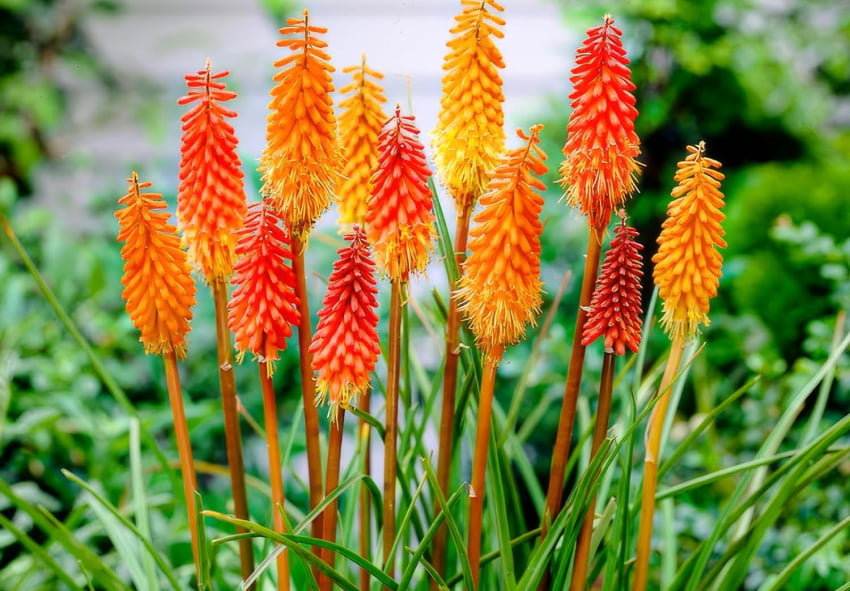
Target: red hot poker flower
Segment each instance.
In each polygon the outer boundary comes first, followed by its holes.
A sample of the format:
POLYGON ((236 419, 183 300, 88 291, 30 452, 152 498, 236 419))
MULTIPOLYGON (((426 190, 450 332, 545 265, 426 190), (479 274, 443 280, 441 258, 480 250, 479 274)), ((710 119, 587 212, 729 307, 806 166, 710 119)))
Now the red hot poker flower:
POLYGON ((530 136, 517 129, 518 136, 527 142, 526 146, 509 151, 501 160, 492 174, 487 190, 480 198, 481 209, 474 219, 475 226, 470 232, 470 255, 464 263, 464 271, 455 294, 482 350, 490 356, 523 338, 528 323, 534 323, 542 302, 540 274, 540 262, 542 225, 539 219, 544 200, 538 191, 545 191, 545 185, 535 177, 546 173, 545 155, 538 146, 541 125, 532 126, 530 136))
POLYGON ((669 334, 680 333, 685 339, 694 336, 700 323, 708 325, 710 301, 717 293, 723 258, 717 249, 726 247, 721 222, 726 218, 721 209, 725 200, 720 188, 724 175, 720 172, 721 162, 704 156, 705 144, 701 141, 699 145, 687 147, 689 154, 684 161, 679 162, 674 179, 679 184, 671 193, 673 199, 668 206, 667 216, 657 241, 659 248, 652 260, 655 264, 653 276, 663 303, 662 325, 669 334))
POLYGON ((603 25, 589 30, 585 42, 578 51, 571 81, 574 89, 570 95, 572 110, 567 128, 568 136, 563 152, 565 157, 560 170, 562 184, 566 189, 565 196, 570 206, 578 207, 593 228, 606 228, 612 214, 636 189, 636 176, 639 171, 639 164, 635 159, 640 153, 640 142, 633 125, 637 114, 628 60, 620 38, 622 33, 614 24, 614 19, 606 14, 603 25))
POLYGON ((235 92, 226 91, 226 84, 220 80, 230 73, 226 71, 212 74, 209 59, 205 69, 185 76, 189 93, 177 101, 181 105, 196 104, 181 117, 183 130, 178 193, 178 219, 183 232, 183 242, 188 248, 189 258, 209 283, 230 277, 235 256, 235 234, 241 226, 246 210, 246 201, 241 163, 237 153, 238 141, 228 120, 238 115, 221 104, 237 97, 235 92))
POLYGON ((267 144, 260 161, 260 170, 263 176, 263 192, 280 212, 288 228, 294 233, 308 233, 319 216, 329 207, 339 172, 341 158, 336 129, 336 123, 331 94, 334 89, 331 74, 335 71, 325 50, 327 43, 320 38, 328 29, 309 25, 308 10, 301 19, 290 18, 279 33, 290 38, 279 40, 276 45, 290 49, 292 54, 274 63, 275 68, 283 68, 274 77, 276 85, 271 92, 270 113, 267 119, 267 144))
POLYGON ((348 406, 350 402, 368 388, 370 381, 370 373, 375 367, 380 351, 377 330, 378 317, 375 311, 378 304, 376 294, 375 264, 371 258, 365 233, 355 224, 352 231, 344 237, 350 244, 338 251, 339 259, 335 262, 321 310, 318 314, 319 322, 309 350, 313 355, 313 369, 319 373, 316 380, 317 402, 328 401, 331 406, 331 416, 336 417, 336 405, 348 406))
POLYGON ((429 261, 434 235, 433 224, 434 220, 432 196, 426 180, 432 174, 427 165, 423 146, 418 139, 419 131, 415 125, 413 116, 401 116, 400 107, 396 106, 395 114, 385 123, 379 139, 379 166, 372 179, 373 185, 372 196, 367 207, 366 220, 369 243, 373 244, 377 267, 391 279, 406 282, 411 274, 423 272, 429 261))
POLYGON ((590 311, 584 326, 582 344, 586 346, 602 335, 606 351, 610 350, 619 355, 624 355, 627 346, 632 352, 637 352, 640 343, 642 328, 641 311, 641 281, 643 260, 640 252, 643 246, 634 240, 639 232, 627 225, 625 214, 621 213, 621 224, 614 230, 615 235, 606 254, 596 287, 591 300, 590 311))
POLYGON ((134 171, 129 181, 129 191, 118 202, 126 206, 115 213, 120 227, 117 239, 125 243, 120 252, 124 261, 123 292, 127 311, 134 325, 140 332, 140 339, 147 353, 161 354, 175 352, 181 359, 185 354, 185 335, 190 331, 191 309, 195 304, 196 288, 185 253, 180 247, 180 240, 175 227, 167 222, 171 215, 165 210, 166 204, 161 194, 144 193, 140 191, 151 186, 150 182, 140 183, 134 171))
POLYGON ((368 202, 371 195, 371 176, 377 167, 378 157, 378 139, 384 122, 387 118, 382 106, 386 101, 382 88, 376 81, 383 79, 383 74, 367 67, 364 55, 361 66, 343 68, 343 72, 352 74, 353 81, 339 90, 341 94, 354 93, 338 104, 342 110, 339 120, 340 139, 344 155, 344 161, 338 193, 341 218, 340 223, 344 226, 350 224, 363 224, 368 202))
POLYGON ((292 259, 289 239, 284 230, 279 215, 268 202, 262 201, 251 205, 236 246, 237 260, 231 282, 236 286, 228 306, 228 326, 234 334, 240 362, 246 351, 250 352, 261 361, 267 362, 268 372, 272 371, 272 361, 278 360, 278 351, 286 349, 286 340, 292 333, 292 325, 299 324, 298 298, 295 292, 295 276, 287 261, 292 259))

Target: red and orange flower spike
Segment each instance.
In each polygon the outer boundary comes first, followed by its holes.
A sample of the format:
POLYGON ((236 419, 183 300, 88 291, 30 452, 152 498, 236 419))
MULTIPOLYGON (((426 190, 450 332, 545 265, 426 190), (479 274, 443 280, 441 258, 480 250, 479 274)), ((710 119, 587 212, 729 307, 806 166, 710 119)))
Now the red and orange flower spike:
POLYGON ((251 204, 243 228, 239 231, 236 247, 237 258, 231 283, 236 286, 228 306, 228 326, 235 336, 236 347, 239 352, 239 362, 248 351, 265 364, 270 373, 273 368, 272 362, 278 360, 278 351, 286 349, 286 339, 292 335, 292 326, 299 322, 298 298, 295 292, 295 276, 288 262, 292 257, 289 239, 284 230, 278 213, 265 201, 251 204))
POLYGON ((624 355, 627 347, 633 352, 637 352, 640 342, 642 329, 641 308, 641 283, 643 260, 640 252, 644 246, 635 241, 638 231, 627 225, 625 213, 621 211, 621 224, 614 230, 615 235, 606 254, 592 299, 589 313, 584 327, 582 344, 586 346, 603 335, 606 352, 610 350, 618 355, 624 355))
POLYGON ((726 218, 721 209, 724 203, 724 196, 719 187, 724 176, 720 171, 721 163, 705 156, 705 143, 701 141, 698 145, 686 147, 689 154, 684 161, 679 162, 674 179, 679 184, 671 193, 673 199, 668 206, 667 216, 658 239, 659 249, 652 259, 655 265, 653 277, 663 303, 662 327, 671 335, 678 333, 686 339, 695 335, 699 324, 709 324, 710 299, 717 294, 722 265, 722 256, 717 249, 726 247, 721 222, 726 218))
POLYGON ((380 351, 377 329, 378 317, 375 311, 377 307, 375 269, 365 232, 355 224, 345 238, 350 243, 338 251, 339 259, 335 262, 321 310, 318 314, 319 320, 310 348, 313 355, 313 367, 317 374, 316 383, 317 403, 330 403, 330 417, 336 417, 338 407, 346 407, 369 387, 371 371, 375 368, 380 351))
POLYGON ((435 235, 433 227, 434 218, 432 196, 426 180, 432 174, 427 165, 424 149, 418 138, 420 132, 414 123, 414 116, 402 116, 398 104, 394 114, 383 126, 378 144, 379 166, 373 177, 372 199, 368 203, 366 219, 368 241, 373 245, 377 268, 392 280, 407 282, 411 274, 423 272, 429 261, 435 235))
POLYGON ((340 94, 354 93, 340 102, 339 106, 342 110, 339 119, 339 130, 344 162, 337 192, 340 211, 340 223, 344 228, 352 224, 363 225, 368 201, 371 195, 371 177, 377 167, 378 159, 378 140, 383 124, 387 118, 382 106, 386 101, 383 90, 377 81, 383 79, 383 74, 368 67, 364 55, 360 66, 353 66, 342 69, 345 74, 352 74, 353 81, 339 90, 340 94))
POLYGON ((634 127, 637 114, 628 60, 621 39, 622 32, 614 25, 614 18, 605 14, 603 25, 589 30, 585 42, 577 52, 576 63, 570 79, 574 89, 570 95, 572 110, 567 129, 568 137, 563 150, 565 157, 560 169, 561 180, 567 202, 587 216, 590 226, 599 229, 606 227, 613 212, 621 206, 636 189, 636 177, 639 172, 639 165, 635 158, 640 154, 640 143, 634 127))
POLYGON ((494 170, 487 190, 480 198, 482 209, 474 218, 475 226, 470 232, 470 254, 464 265, 464 272, 455 295, 482 351, 488 354, 495 353, 523 338, 528 323, 534 324, 542 303, 540 272, 540 262, 542 225, 539 218, 544 198, 537 192, 546 190, 544 183, 535 177, 546 173, 545 155, 538 145, 541 124, 530 128, 530 135, 517 129, 518 136, 528 143, 524 147, 509 151, 494 170))
POLYGON ((182 139, 178 194, 178 218, 183 234, 183 243, 188 249, 189 258, 208 283, 231 276, 234 259, 235 234, 241 226, 246 210, 246 200, 241 162, 237 154, 238 141, 228 120, 238 115, 221 104, 236 98, 236 93, 228 91, 222 80, 229 72, 212 73, 209 59, 205 69, 185 76, 188 89, 187 95, 178 100, 179 105, 196 104, 181 117, 183 134, 182 139))
POLYGON ((506 22, 497 14, 503 12, 503 7, 494 0, 461 0, 463 11, 455 17, 456 24, 449 32, 454 36, 447 44, 449 51, 444 60, 443 90, 440 113, 433 140, 435 166, 443 183, 453 195, 458 211, 470 211, 488 183, 487 174, 495 168, 498 158, 503 152, 505 143, 502 80, 499 70, 504 68, 503 57, 493 41, 504 37, 501 28, 506 22))
POLYGON ((339 173, 341 157, 336 130, 336 121, 331 95, 333 91, 332 74, 335 70, 325 49, 328 44, 318 36, 327 33, 327 29, 310 25, 308 12, 305 8, 302 19, 289 18, 286 27, 279 29, 280 34, 291 37, 277 41, 277 46, 289 49, 292 53, 274 64, 275 68, 284 68, 272 78, 277 83, 271 92, 270 113, 267 119, 267 145, 260 159, 260 169, 263 179, 262 192, 280 212, 288 228, 295 234, 307 234, 320 215, 329 207, 339 173))
POLYGON ((140 332, 140 339, 146 352, 161 355, 174 352, 179 358, 185 357, 185 338, 189 331, 196 290, 185 252, 180 247, 180 240, 175 227, 168 222, 170 215, 161 194, 143 193, 142 190, 151 186, 150 182, 140 183, 134 171, 128 180, 129 186, 128 193, 119 199, 119 204, 126 206, 116 212, 120 228, 117 239, 125 243, 120 251, 124 261, 123 292, 127 311, 134 325, 140 332))

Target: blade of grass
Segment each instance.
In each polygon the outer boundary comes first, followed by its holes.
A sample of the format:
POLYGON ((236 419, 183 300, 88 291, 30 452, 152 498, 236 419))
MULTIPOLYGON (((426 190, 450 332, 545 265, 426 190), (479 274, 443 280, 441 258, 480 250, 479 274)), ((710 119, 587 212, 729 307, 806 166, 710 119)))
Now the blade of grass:
POLYGON ((213 591, 212 582, 212 560, 210 554, 210 547, 206 532, 203 516, 203 503, 201 494, 196 490, 194 494, 196 517, 196 534, 198 542, 199 566, 198 573, 199 571, 198 587, 199 591, 213 591))
POLYGON ((70 589, 85 591, 67 573, 64 568, 60 565, 36 542, 29 536, 18 528, 15 524, 0 513, 0 527, 8 531, 31 553, 39 560, 60 580, 64 582, 70 589))
MULTIPOLYGON (((131 417, 129 426, 130 472, 132 496, 136 525, 140 533, 144 538, 151 539, 150 524, 148 510, 148 503, 144 484, 139 435, 139 421, 131 417)), ((141 557, 143 569, 151 591, 158 591, 160 587, 155 572, 155 564, 151 555, 143 552, 141 557)))

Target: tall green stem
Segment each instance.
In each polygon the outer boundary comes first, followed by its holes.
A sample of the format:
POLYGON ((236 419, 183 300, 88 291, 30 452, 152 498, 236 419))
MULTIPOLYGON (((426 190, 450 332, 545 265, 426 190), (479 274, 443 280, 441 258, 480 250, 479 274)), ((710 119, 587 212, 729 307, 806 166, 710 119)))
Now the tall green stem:
POLYGON ((632 591, 644 591, 648 581, 648 574, 657 484, 658 462, 665 419, 671 396, 671 385, 678 371, 684 349, 684 335, 678 330, 674 335, 670 353, 658 391, 658 400, 650 417, 646 436, 647 446, 645 457, 639 529, 637 543, 637 553, 632 591))
POLYGON ((561 509, 565 473, 569 456, 585 354, 585 346, 581 344, 583 329, 597 277, 601 250, 602 234, 603 230, 592 228, 590 230, 584 273, 571 353, 559 423, 552 455, 552 461, 545 508, 541 525, 542 529, 541 541, 545 536, 549 525, 558 515, 561 509))
MULTIPOLYGON (((228 297, 225 279, 217 279, 211 284, 215 306, 217 345, 217 353, 227 454, 234 505, 234 512, 237 518, 249 520, 239 419, 237 407, 237 397, 233 367, 231 337, 227 324, 227 307, 228 297)), ((239 540, 241 570, 242 580, 249 578, 255 568, 251 538, 246 536, 239 540)), ((237 527, 237 533, 248 533, 244 528, 237 527)), ((256 587, 252 585, 248 588, 252 590, 256 587)))
MULTIPOLYGON (((603 442, 607 434, 611 411, 612 391, 615 362, 615 356, 613 352, 605 351, 602 368, 597 411, 591 449, 590 460, 592 462, 603 442)), ((596 504, 596 496, 594 495, 591 501, 580 532, 576 548, 570 591, 583 591, 587 574, 592 529, 596 504)))
MULTIPOLYGON (((269 474, 272 497, 272 507, 273 525, 276 532, 285 533, 285 524, 282 513, 285 506, 285 497, 283 484, 278 425, 278 419, 273 381, 271 375, 271 366, 262 360, 259 364, 259 374, 263 396, 265 428, 269 463, 269 474)), ((287 549, 278 554, 277 560, 278 574, 278 591, 290 591, 290 577, 289 554, 287 549)))
MULTIPOLYGON (((455 413, 457 380, 460 351, 460 333, 461 321, 457 300, 451 295, 455 288, 455 282, 450 280, 449 288, 450 292, 446 334, 445 363, 442 390, 442 401, 439 438, 437 480, 444 496, 448 496, 449 483, 453 452, 454 435, 453 428, 455 413)), ((456 220, 455 247, 455 258, 459 271, 465 261, 471 208, 465 208, 458 212, 456 220)), ((432 565, 437 572, 444 576, 448 533, 445 522, 436 531, 433 544, 432 565)), ((437 591, 438 585, 436 580, 431 580, 431 591, 437 591)), ((434 514, 438 514, 440 510, 439 504, 435 499, 434 514)))
MULTIPOLYGON (((327 463, 327 470, 325 482, 325 495, 329 496, 339 485, 340 464, 342 443, 343 428, 345 413, 341 408, 335 408, 333 412, 337 415, 331 419, 327 463)), ((323 523, 323 540, 335 543, 336 536, 338 500, 334 499, 326 508, 323 523)), ((333 580, 323 575, 319 582, 319 591, 330 591, 333 586, 333 580)), ((333 566, 334 560, 334 552, 326 548, 323 553, 324 561, 333 566)))
MULTIPOLYGON (((360 531, 359 535, 360 555, 368 558, 371 554, 371 498, 368 486, 364 482, 361 486, 360 495, 360 531)), ((359 418, 359 443, 362 456, 363 473, 367 477, 371 477, 371 427, 365 419, 359 418)), ((367 388, 358 405, 363 412, 367 414, 371 413, 371 388, 367 388)), ((371 576, 366 569, 360 569, 360 591, 370 591, 371 576)))
POLYGON ((484 363, 477 415, 477 429, 473 457, 470 492, 469 497, 469 524, 467 550, 475 590, 479 587, 480 570, 482 521, 486 466, 488 452, 493 398, 496 373, 502 356, 502 350, 487 353, 484 363))
POLYGON ((194 467, 193 456, 182 396, 182 392, 177 365, 176 354, 172 351, 163 354, 166 375, 167 389, 173 417, 174 431, 178 449, 182 480, 192 544, 196 575, 200 581, 200 569, 197 522, 194 493, 197 488, 197 479, 194 467))
MULTIPOLYGON (((306 287, 306 274, 304 260, 305 242, 299 233, 293 231, 291 239, 293 257, 292 266, 296 279, 296 294, 299 300, 300 323, 298 329, 301 382, 305 428, 306 446, 308 465, 309 495, 310 509, 314 508, 320 503, 323 496, 322 477, 322 466, 319 442, 319 424, 318 411, 315 404, 315 388, 313 378, 312 355, 309 351, 312 335, 309 302, 306 287)), ((323 531, 323 514, 319 514, 311 524, 311 536, 320 539, 323 531)), ((320 548, 316 545, 314 552, 320 556, 320 548)))
POLYGON ((400 280, 392 280, 390 306, 388 368, 386 402, 386 414, 383 515, 383 559, 387 574, 394 576, 395 561, 391 552, 395 538, 396 514, 397 452, 398 424, 398 407, 401 355, 401 336, 402 294, 406 292, 407 283, 400 280))

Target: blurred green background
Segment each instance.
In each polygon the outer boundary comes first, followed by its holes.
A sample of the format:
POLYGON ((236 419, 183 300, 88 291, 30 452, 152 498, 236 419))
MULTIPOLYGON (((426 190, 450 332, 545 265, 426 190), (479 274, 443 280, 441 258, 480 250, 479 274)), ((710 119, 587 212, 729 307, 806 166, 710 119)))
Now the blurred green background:
MULTIPOLYGON (((563 40, 548 43, 520 36, 538 27, 517 7, 507 6, 508 41, 523 48, 528 61, 508 62, 508 120, 515 125, 545 122, 544 147, 550 158, 542 272, 550 305, 565 272, 580 273, 585 240, 580 221, 563 206, 555 179, 569 111, 568 69, 584 30, 610 11, 623 31, 635 81, 644 166, 639 194, 628 206, 649 260, 668 201, 676 162, 685 157, 685 146, 705 139, 710 156, 724 162, 728 244, 720 293, 713 303, 712 324, 702 333, 710 345, 695 364, 672 436, 682 438, 692 416, 701 415, 754 374, 763 378, 740 405, 723 415, 698 454, 689 454, 669 478, 671 482, 749 458, 789 398, 828 355, 838 313, 850 309, 850 3, 845 0, 657 0, 593 2, 528 3, 563 40), (560 64, 564 71, 535 70, 535 64, 560 64)), ((144 428, 168 449, 171 419, 159 359, 144 356, 120 299, 121 263, 112 213, 132 167, 174 203, 182 73, 203 66, 203 58, 220 46, 225 57, 213 68, 231 68, 245 170, 250 173, 261 151, 275 29, 293 8, 276 1, 225 3, 174 2, 166 20, 156 2, 0 0, 0 206, 62 303, 139 410, 144 428), (215 26, 237 16, 258 29, 257 35, 224 33, 215 26), (176 67, 167 83, 145 74, 150 63, 176 67), (265 42, 270 47, 260 62, 250 49, 265 42), (135 43, 157 31, 154 46, 135 43), (182 26, 164 35, 157 27, 182 26)), ((8 241, 0 238, 0 478, 29 500, 82 525, 89 518, 77 512, 79 491, 58 472, 65 467, 99 484, 114 503, 127 494, 128 422, 43 299, 8 241)), ((379 18, 391 23, 409 11, 428 17, 418 34, 435 39, 439 52, 419 79, 416 64, 407 69, 387 67, 390 100, 406 101, 406 73, 412 76, 414 106, 426 122, 437 110, 441 51, 458 2, 370 3, 346 38, 352 42, 384 33, 386 55, 375 55, 373 64, 406 47, 397 30, 381 28, 379 18)), ((223 463, 211 303, 202 287, 183 380, 197 458, 223 463)), ((849 462, 832 477, 818 483, 767 538, 746 587, 755 588, 766 570, 809 545, 821 528, 850 513, 849 462)), ((531 373, 529 387, 536 397, 552 398, 552 413, 527 419, 528 450, 545 482, 581 277, 573 276, 545 340, 542 363, 531 373)), ((832 589, 850 579, 850 540, 842 534, 795 575, 792 589, 832 589)), ((682 545, 701 536, 729 486, 724 480, 679 507, 682 545)), ((8 531, 0 531, 0 581, 28 572, 39 588, 37 563, 8 531)), ((314 240, 310 262, 318 276, 327 276, 338 239, 329 213, 314 240)), ((287 352, 278 366, 282 420, 290 425, 297 408, 294 353, 287 352)), ((850 361, 841 360, 824 422, 850 411, 850 361)), ((499 379, 504 398, 513 390, 531 343, 512 348, 499 379)), ((262 405, 249 363, 236 374, 247 411, 259 418, 262 405)), ((165 476, 152 485, 164 525, 179 523, 165 476)), ((263 442, 246 430, 246 454, 251 474, 265 475, 263 442)), ((0 494, 0 512, 39 541, 44 536, 0 494)), ((208 505, 225 508, 228 489, 224 479, 207 475, 208 505)), ((315 2, 317 14, 332 17, 336 8, 358 16, 357 3, 315 2)), ((187 531, 169 533, 176 562, 190 555, 187 531)), ((96 528, 81 528, 77 533, 109 557, 111 546, 96 528)), ((667 339, 656 329, 649 338, 657 358, 667 339)), ((311 278, 314 312, 321 300, 322 280, 311 278)), ((358 61, 359 54, 339 56, 332 51, 338 68, 358 61)), ((588 368, 597 369, 601 356, 591 348, 588 368)), ((248 195, 256 195, 257 176, 249 174, 248 195)))

